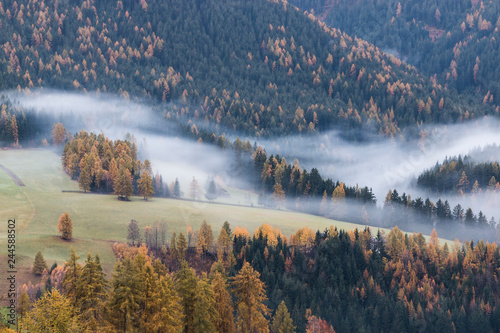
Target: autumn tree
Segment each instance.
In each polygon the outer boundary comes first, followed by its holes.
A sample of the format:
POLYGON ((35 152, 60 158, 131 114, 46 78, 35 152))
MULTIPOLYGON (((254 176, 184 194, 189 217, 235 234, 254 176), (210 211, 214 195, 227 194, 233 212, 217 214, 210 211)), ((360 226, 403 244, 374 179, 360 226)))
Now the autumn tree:
POLYGON ((177 292, 181 298, 180 302, 183 315, 183 333, 195 333, 194 326, 195 317, 194 319, 197 297, 197 280, 194 272, 188 265, 186 261, 182 261, 180 270, 175 275, 175 284, 177 292))
POLYGON ((214 297, 215 303, 215 308, 218 314, 217 320, 215 325, 216 327, 216 331, 222 333, 235 333, 235 326, 233 314, 234 310, 231 296, 227 288, 227 284, 225 279, 220 272, 214 272, 212 278, 211 285, 214 297))
POLYGON ((219 315, 216 309, 216 305, 213 291, 206 277, 199 280, 197 284, 196 293, 196 300, 195 307, 193 316, 194 318, 192 329, 193 327, 193 332, 198 332, 215 333, 220 331, 216 330, 216 324, 218 321, 219 315))
POLYGON ((62 282, 63 290, 65 291, 65 295, 69 298, 73 306, 76 306, 76 293, 77 283, 79 279, 82 269, 81 265, 77 262, 80 257, 76 254, 73 248, 72 250, 71 248, 70 259, 66 261, 64 266, 65 272, 64 277, 62 282))
POLYGON ((121 261, 117 262, 112 273, 111 288, 106 305, 106 316, 108 321, 116 330, 124 332, 131 332, 138 321, 138 313, 143 297, 143 286, 144 282, 141 278, 136 263, 129 258, 131 257, 126 257, 121 261))
POLYGON ((132 180, 130 172, 126 167, 120 166, 114 182, 114 194, 118 196, 119 199, 126 200, 133 194, 132 180))
POLYGON ((188 247, 188 243, 185 236, 181 231, 177 239, 177 255, 179 260, 184 260, 185 258, 186 251, 188 247))
POLYGON ((53 141, 56 146, 58 146, 62 144, 66 140, 67 132, 64 126, 59 121, 58 123, 53 125, 52 129, 53 141))
POLYGON ((102 269, 98 254, 94 258, 88 253, 86 262, 82 269, 77 282, 75 293, 77 301, 76 310, 80 317, 81 325, 85 330, 94 332, 98 330, 103 320, 104 305, 106 298, 107 282, 105 278, 105 274, 102 269))
POLYGON ((78 325, 78 317, 69 299, 60 293, 55 288, 48 292, 34 304, 33 309, 27 313, 26 317, 22 324, 21 331, 32 332, 44 332, 63 333, 78 332, 80 329, 78 325))
POLYGON ((192 200, 196 200, 200 198, 200 188, 197 180, 193 175, 193 178, 190 184, 190 189, 189 193, 190 197, 192 200))
POLYGON ((143 170, 143 171, 140 178, 138 182, 138 191, 140 195, 144 197, 144 201, 153 196, 154 196, 155 192, 153 186, 153 182, 152 178, 148 172, 146 171, 148 170, 143 170))
POLYGON ((295 333, 295 327, 289 313, 284 301, 282 301, 278 307, 273 318, 270 331, 273 333, 295 333))
POLYGON ((238 331, 244 333, 258 332, 269 333, 269 322, 267 318, 269 310, 264 303, 267 299, 264 283, 260 279, 260 273, 254 270, 248 262, 245 262, 238 274, 234 277, 232 282, 233 290, 233 294, 236 299, 235 307, 236 309, 236 321, 238 331))
POLYGON ((65 240, 71 240, 72 238, 72 221, 67 212, 60 216, 58 225, 58 229, 61 234, 61 238, 65 240))
POLYGON ((206 252, 212 247, 214 240, 213 233, 210 225, 204 220, 199 230, 197 240, 197 249, 202 255, 206 252))
POLYGON ((35 275, 42 275, 43 271, 47 269, 47 266, 41 251, 38 251, 35 257, 35 258, 32 271, 35 275))
POLYGON ((135 219, 131 219, 131 221, 128 226, 128 229, 127 240, 129 240, 129 244, 133 246, 138 245, 140 244, 141 240, 141 236, 140 229, 136 220, 135 219))

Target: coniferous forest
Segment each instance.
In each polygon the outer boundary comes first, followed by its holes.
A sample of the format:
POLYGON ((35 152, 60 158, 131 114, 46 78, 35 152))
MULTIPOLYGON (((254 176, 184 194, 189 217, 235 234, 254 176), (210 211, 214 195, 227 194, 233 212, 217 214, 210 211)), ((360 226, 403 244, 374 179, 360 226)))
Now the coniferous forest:
MULTIPOLYGON (((15 243, 20 277, 8 301, 0 281, 0 332, 290 333, 355 332, 496 332, 500 330, 500 225, 499 219, 500 161, 498 145, 500 5, 493 1, 440 0, 410 1, 242 0, 0 0, 0 203, 0 218, 19 220, 15 243), (24 157, 42 152, 58 156, 56 163, 21 166, 24 157), (150 221, 128 216, 117 224, 114 216, 130 208, 153 215, 150 221), (8 321, 8 302, 15 302, 16 325, 8 321), (247 226, 237 220, 242 206, 252 218, 247 226), (279 216, 252 230, 262 216, 279 216), (82 234, 82 220, 92 233, 92 238, 82 234), (25 246, 43 246, 32 253, 22 252, 25 246), (51 171, 49 187, 42 178, 51 171), (31 201, 36 196, 45 208, 31 201), (185 151, 199 152, 195 159, 185 151), (82 202, 94 203, 82 209, 82 202)), ((0 264, 14 258, 14 248, 0 254, 0 264)), ((0 244, 11 244, 14 237, 0 235, 0 244)))

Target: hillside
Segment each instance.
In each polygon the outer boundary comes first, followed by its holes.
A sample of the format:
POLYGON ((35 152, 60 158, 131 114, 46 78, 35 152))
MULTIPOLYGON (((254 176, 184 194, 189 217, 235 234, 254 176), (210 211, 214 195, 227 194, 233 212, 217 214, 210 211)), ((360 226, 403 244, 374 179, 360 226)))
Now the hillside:
POLYGON ((438 82, 461 93, 472 94, 488 103, 498 104, 500 93, 499 81, 500 77, 498 68, 500 61, 499 48, 500 4, 495 1, 441 0, 411 1, 370 1, 360 0, 356 1, 302 0, 292 0, 291 3, 305 10, 312 11, 330 26, 340 29, 348 34, 362 38, 414 65, 423 73, 430 76, 436 74, 438 82))
POLYGON ((30 89, 41 87, 89 91, 107 91, 127 97, 145 97, 156 104, 166 118, 177 119, 191 127, 190 120, 200 127, 210 123, 215 126, 213 131, 240 130, 250 135, 265 136, 280 134, 319 131, 342 125, 345 132, 350 133, 366 125, 387 136, 392 136, 406 126, 424 123, 448 123, 492 113, 492 107, 475 107, 476 100, 463 101, 434 80, 420 76, 415 69, 388 55, 363 40, 351 37, 338 30, 329 28, 286 3, 259 0, 251 2, 228 1, 223 3, 170 0, 100 2, 90 1, 31 1, 27 4, 1 0, 0 5, 0 43, 3 47, 0 57, 0 89, 30 89))
MULTIPOLYGON (((205 220, 214 226, 214 230, 219 230, 224 221, 228 221, 233 228, 237 226, 244 227, 251 233, 264 223, 271 223, 282 231, 287 237, 306 225, 315 230, 323 230, 332 225, 345 230, 365 227, 360 225, 337 221, 321 217, 293 212, 182 200, 155 198, 147 202, 136 196, 129 202, 117 201, 116 196, 65 192, 61 191, 78 191, 78 183, 70 179, 62 170, 60 159, 55 153, 45 150, 0 150, 0 164, 18 176, 25 186, 17 186, 4 169, 0 169, 0 198, 3 202, 0 217, 4 220, 15 217, 17 222, 16 228, 19 245, 16 256, 25 270, 31 265, 37 251, 41 249, 49 265, 55 261, 60 264, 67 259, 70 247, 83 256, 89 251, 99 253, 105 269, 109 271, 112 267, 115 259, 111 249, 113 243, 126 241, 128 225, 131 219, 137 220, 141 229, 156 222, 166 221, 169 235, 174 232, 185 232, 188 225, 197 230, 201 224, 205 220), (57 229, 57 221, 63 212, 68 212, 73 220, 73 230, 74 240, 67 242, 60 239, 57 229)), ((5 244, 6 236, 0 236, 0 244, 5 244)), ((1 235, 6 235, 4 224, 0 229, 1 235)), ((228 198, 229 202, 236 199, 228 198)))

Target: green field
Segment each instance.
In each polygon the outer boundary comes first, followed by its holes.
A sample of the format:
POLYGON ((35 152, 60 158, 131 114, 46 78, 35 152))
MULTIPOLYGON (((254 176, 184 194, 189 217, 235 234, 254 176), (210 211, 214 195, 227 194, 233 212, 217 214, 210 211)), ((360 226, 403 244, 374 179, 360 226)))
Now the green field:
POLYGON ((113 243, 126 241, 127 227, 131 219, 137 219, 141 228, 163 220, 167 222, 169 239, 172 232, 185 231, 188 224, 197 229, 205 219, 217 234, 224 221, 229 221, 232 227, 243 226, 252 234, 256 228, 264 223, 268 223, 279 228, 287 237, 298 229, 305 226, 321 230, 333 224, 342 229, 351 229, 363 226, 300 213, 265 209, 157 198, 146 201, 134 196, 130 202, 118 201, 115 196, 107 195, 76 193, 65 193, 61 190, 78 190, 77 182, 73 181, 63 172, 59 156, 54 152, 47 150, 0 150, 0 164, 16 173, 26 186, 17 186, 6 172, 0 169, 0 249, 4 252, 0 254, 0 271, 4 271, 6 264, 7 220, 16 218, 17 249, 18 269, 24 273, 22 279, 30 278, 29 269, 38 250, 41 250, 49 266, 56 262, 63 265, 72 247, 82 258, 88 253, 99 254, 105 270, 109 272, 113 265, 114 259, 111 249, 113 243), (60 240, 57 228, 58 219, 63 212, 68 212, 73 221, 73 241, 60 240))

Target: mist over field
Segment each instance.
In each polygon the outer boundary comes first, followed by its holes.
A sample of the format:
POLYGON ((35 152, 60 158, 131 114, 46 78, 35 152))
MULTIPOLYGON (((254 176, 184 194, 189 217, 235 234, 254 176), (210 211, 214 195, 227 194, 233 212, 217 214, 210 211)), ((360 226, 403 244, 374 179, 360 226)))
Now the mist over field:
POLYGON ((73 134, 83 130, 88 132, 101 133, 111 139, 124 139, 131 135, 135 138, 140 160, 150 159, 153 167, 153 173, 157 172, 163 176, 163 181, 168 184, 178 178, 181 184, 181 189, 186 192, 193 175, 202 186, 209 177, 219 176, 224 178, 226 167, 229 162, 225 153, 213 146, 200 144, 191 140, 183 139, 176 129, 176 125, 167 121, 145 104, 126 100, 109 94, 87 94, 69 93, 52 90, 43 90, 27 95, 15 93, 10 94, 11 98, 17 102, 23 108, 51 115, 60 122, 73 134))
MULTIPOLYGON (((434 203, 438 198, 449 201, 452 208, 459 203, 464 208, 471 207, 476 215, 481 210, 489 220, 491 216, 500 217, 500 196, 495 193, 482 193, 473 197, 428 193, 416 187, 416 179, 421 172, 433 166, 448 156, 463 155, 486 146, 500 143, 500 124, 497 119, 486 118, 465 124, 422 127, 420 140, 405 142, 399 139, 382 139, 378 136, 359 144, 344 140, 338 131, 331 131, 316 135, 291 136, 273 139, 254 139, 240 134, 241 139, 262 145, 269 154, 278 154, 285 157, 290 164, 297 158, 300 166, 309 170, 315 167, 325 177, 341 181, 350 186, 357 185, 372 188, 377 200, 377 205, 381 207, 389 189, 397 189, 400 194, 410 194, 412 199, 429 197, 434 203)), ((183 138, 176 129, 176 124, 167 121, 145 104, 129 101, 107 94, 79 94, 44 90, 27 95, 11 94, 12 98, 24 108, 52 115, 63 123, 73 134, 82 129, 98 133, 102 132, 111 139, 122 139, 131 134, 136 139, 140 159, 151 159, 155 173, 159 172, 167 184, 178 178, 185 193, 194 175, 202 186, 208 178, 217 176, 229 183, 236 184, 226 173, 227 167, 232 163, 233 155, 207 144, 201 144, 183 138)), ((500 156, 491 156, 487 154, 476 154, 478 160, 500 160, 500 156)), ((374 210, 368 213, 373 221, 383 218, 374 210)), ((231 132, 230 137, 237 137, 231 132)))

